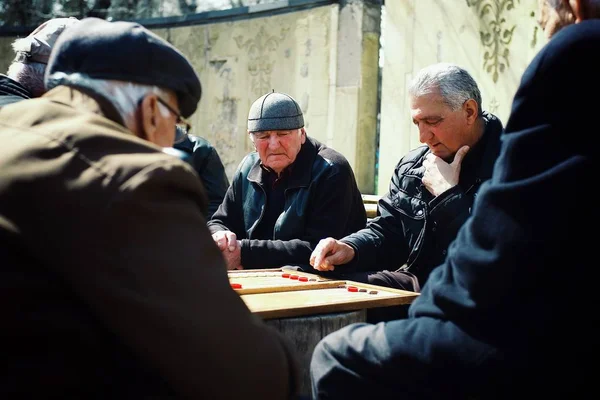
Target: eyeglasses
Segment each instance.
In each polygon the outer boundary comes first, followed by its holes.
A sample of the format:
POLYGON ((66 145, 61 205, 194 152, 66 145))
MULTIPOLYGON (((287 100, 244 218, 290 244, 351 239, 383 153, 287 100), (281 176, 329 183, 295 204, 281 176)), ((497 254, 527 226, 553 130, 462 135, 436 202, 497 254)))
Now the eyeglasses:
POLYGON ((175 144, 183 142, 187 137, 188 134, 191 130, 191 124, 184 118, 164 100, 157 96, 158 101, 168 109, 172 113, 176 116, 175 137, 174 142, 175 144))

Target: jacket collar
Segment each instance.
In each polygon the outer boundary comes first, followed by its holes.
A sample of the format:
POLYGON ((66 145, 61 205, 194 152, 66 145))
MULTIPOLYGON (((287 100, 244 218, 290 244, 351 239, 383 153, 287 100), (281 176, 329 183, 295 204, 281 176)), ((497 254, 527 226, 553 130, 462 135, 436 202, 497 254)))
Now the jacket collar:
MULTIPOLYGON (((294 163, 290 166, 293 167, 290 172, 288 188, 299 187, 307 187, 310 185, 312 174, 312 166, 314 163, 319 147, 316 141, 307 135, 305 143, 302 145, 294 163)), ((256 161, 248 173, 248 180, 259 184, 263 187, 266 182, 263 178, 260 158, 258 156, 256 161)))
POLYGON ((44 98, 49 98, 54 101, 65 104, 76 109, 101 115, 122 126, 128 131, 130 130, 125 128, 125 124, 121 115, 117 110, 113 103, 101 94, 85 88, 68 86, 58 86, 43 95, 44 98))
POLYGON ((33 97, 32 93, 24 86, 22 84, 3 74, 0 74, 0 96, 16 96, 20 97, 24 99, 28 99, 33 97))
POLYGON ((474 172, 476 177, 487 177, 491 176, 494 164, 499 152, 500 144, 500 135, 503 129, 501 122, 496 116, 488 112, 484 112, 483 117, 485 124, 484 133, 481 138, 466 155, 464 160, 465 170, 470 170, 469 166, 475 165, 480 167, 474 172))

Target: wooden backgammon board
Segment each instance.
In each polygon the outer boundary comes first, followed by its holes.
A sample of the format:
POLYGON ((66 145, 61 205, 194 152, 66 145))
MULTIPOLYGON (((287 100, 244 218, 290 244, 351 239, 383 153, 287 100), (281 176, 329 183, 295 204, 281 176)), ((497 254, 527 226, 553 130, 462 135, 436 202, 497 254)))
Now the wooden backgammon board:
POLYGON ((397 305, 409 304, 417 297, 418 293, 371 285, 345 280, 337 280, 325 278, 318 275, 282 268, 256 270, 240 270, 228 271, 229 279, 233 289, 240 294, 243 300, 252 312, 259 315, 264 319, 302 316, 331 313, 397 305))

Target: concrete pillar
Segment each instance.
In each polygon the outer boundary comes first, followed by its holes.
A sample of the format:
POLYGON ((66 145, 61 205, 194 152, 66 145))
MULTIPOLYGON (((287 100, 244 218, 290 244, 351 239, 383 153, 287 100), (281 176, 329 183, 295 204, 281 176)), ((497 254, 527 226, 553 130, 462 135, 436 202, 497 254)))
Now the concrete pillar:
POLYGON ((375 164, 377 117, 380 24, 381 20, 381 0, 340 0, 338 27, 337 62, 335 96, 335 115, 329 129, 328 144, 345 155, 353 167, 361 193, 373 194, 375 189, 375 164))

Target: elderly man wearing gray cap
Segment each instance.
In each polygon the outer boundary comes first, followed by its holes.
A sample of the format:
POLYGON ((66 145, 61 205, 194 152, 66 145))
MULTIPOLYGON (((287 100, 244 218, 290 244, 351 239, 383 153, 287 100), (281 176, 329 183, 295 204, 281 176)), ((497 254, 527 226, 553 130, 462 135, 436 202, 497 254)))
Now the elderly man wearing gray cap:
POLYGON ((244 158, 240 164, 223 202, 207 225, 227 262, 228 269, 245 269, 265 268, 292 265, 308 270, 310 253, 320 239, 330 236, 341 237, 364 227, 366 223, 366 213, 352 168, 342 154, 307 136, 304 126, 304 118, 301 108, 291 96, 273 91, 262 96, 251 105, 248 118, 248 134, 256 150, 244 158))
POLYGON ((78 19, 72 17, 68 18, 57 18, 49 20, 39 26, 25 38, 17 39, 11 44, 15 53, 15 58, 9 67, 6 75, 0 74, 0 107, 17 101, 41 96, 45 92, 44 81, 44 76, 47 63, 53 46, 60 34, 67 28, 77 23, 78 19))
POLYGON ((25 100, 0 108, 0 246, 3 294, 8 299, 2 306, 3 329, 0 350, 5 366, 0 385, 0 398, 49 398, 148 399, 173 398, 208 399, 227 398, 284 399, 295 393, 296 365, 285 340, 251 313, 229 284, 223 259, 208 230, 203 215, 207 202, 203 187, 190 165, 160 150, 173 144, 176 126, 195 111, 201 95, 200 81, 191 64, 176 48, 138 24, 89 18, 66 30, 57 41, 49 61, 46 78, 49 91, 40 98, 25 100), (234 366, 241 373, 230 373, 234 366))

